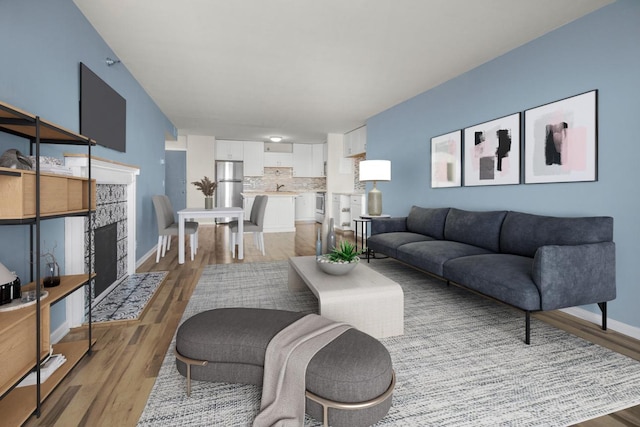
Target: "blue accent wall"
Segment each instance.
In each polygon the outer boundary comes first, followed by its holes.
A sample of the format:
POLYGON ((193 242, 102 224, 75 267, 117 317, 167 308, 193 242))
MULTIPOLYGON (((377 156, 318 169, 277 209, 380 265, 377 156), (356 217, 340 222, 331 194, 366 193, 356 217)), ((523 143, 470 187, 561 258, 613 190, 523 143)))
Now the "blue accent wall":
MULTIPOLYGON (((94 156, 140 167, 141 172, 137 179, 137 260, 152 249, 157 239, 157 227, 150 195, 164 193, 164 157, 165 135, 177 135, 176 129, 122 63, 109 67, 104 63, 107 57, 118 58, 86 19, 71 0, 3 0, 0 4, 0 73, 0 101, 13 105, 74 131, 79 131, 79 63, 82 62, 127 100, 126 154, 99 146, 91 149, 94 156)), ((30 265, 28 257, 29 226, 2 226, 0 230, 0 261, 8 268, 17 272, 24 282, 28 282, 30 265)), ((43 223, 42 232, 45 246, 50 248, 57 243, 56 254, 60 265, 64 266, 64 220, 50 220, 43 223)), ((30 148, 25 140, 0 133, 0 152, 12 146, 28 153, 30 148)), ((42 153, 60 158, 64 152, 87 153, 86 148, 67 146, 43 146, 42 153)), ((52 331, 64 321, 64 303, 54 305, 52 312, 52 331)))
MULTIPOLYGON (((392 160, 392 181, 377 184, 382 193, 385 214, 406 215, 412 205, 435 207, 450 206, 472 210, 488 210, 501 209, 560 216, 608 215, 614 217, 614 237, 617 249, 617 299, 608 305, 610 318, 640 328, 638 257, 640 253, 640 166, 640 135, 638 124, 640 120, 640 2, 636 0, 620 0, 607 6, 373 117, 367 121, 367 158, 392 160), (436 136, 588 91, 599 90, 598 182, 565 183, 432 189, 430 185, 430 138, 436 136)), ((597 306, 588 306, 588 310, 598 312, 597 306)))

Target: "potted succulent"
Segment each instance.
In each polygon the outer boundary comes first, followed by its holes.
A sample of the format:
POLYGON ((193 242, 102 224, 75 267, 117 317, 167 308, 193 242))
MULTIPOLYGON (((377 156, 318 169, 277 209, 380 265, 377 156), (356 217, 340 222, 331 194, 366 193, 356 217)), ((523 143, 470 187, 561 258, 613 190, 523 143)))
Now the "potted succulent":
POLYGON ((317 257, 317 264, 320 269, 326 273, 333 275, 342 275, 347 274, 357 266, 360 260, 359 255, 363 252, 356 250, 355 245, 348 241, 342 240, 339 245, 335 247, 332 251, 327 254, 317 257))
POLYGON ((199 181, 195 181, 191 183, 196 186, 203 193, 205 197, 205 209, 212 209, 213 205, 213 196, 214 192, 217 187, 217 182, 211 180, 206 176, 199 181))

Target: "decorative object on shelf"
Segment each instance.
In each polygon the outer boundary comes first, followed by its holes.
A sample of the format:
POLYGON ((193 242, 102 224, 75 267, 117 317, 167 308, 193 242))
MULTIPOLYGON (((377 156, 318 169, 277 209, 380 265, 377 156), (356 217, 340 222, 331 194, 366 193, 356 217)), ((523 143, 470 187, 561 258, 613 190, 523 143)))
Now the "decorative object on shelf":
POLYGON ((359 256, 361 251, 356 250, 355 245, 346 240, 342 240, 339 245, 330 252, 317 258, 317 266, 324 272, 331 275, 345 275, 352 271, 358 264, 360 260, 359 256))
POLYGON ((504 185, 520 183, 520 112, 511 115, 499 118, 470 127, 464 129, 465 146, 464 151, 464 186, 504 185))
POLYGON ((199 181, 195 181, 191 183, 196 186, 203 193, 205 197, 205 209, 213 209, 213 198, 214 192, 217 187, 217 182, 211 180, 206 176, 199 181))
POLYGON ((30 159, 26 156, 22 154, 19 150, 15 149, 7 149, 0 157, 0 167, 3 167, 15 169, 32 170, 33 165, 30 159))
POLYGON ((368 194, 368 215, 373 216, 380 216, 382 213, 382 195, 381 191, 377 189, 376 185, 377 181, 390 181, 391 177, 391 162, 388 160, 365 160, 360 162, 359 167, 360 168, 359 177, 359 181, 373 181, 373 187, 368 194))
POLYGON ((524 111, 525 131, 525 183, 578 182, 597 181, 597 90, 584 93, 524 111))
POLYGON ((336 240, 334 228, 334 219, 330 217, 326 238, 326 252, 329 253, 336 249, 336 240))
POLYGON ((43 274, 43 286, 46 288, 59 286, 60 282, 60 276, 59 267, 56 261, 46 263, 45 270, 43 274))
POLYGON ((461 187, 462 178, 462 131, 459 130, 431 138, 431 188, 461 187))
POLYGON ((45 288, 54 287, 60 285, 60 273, 59 266, 53 253, 56 247, 54 244, 54 248, 49 252, 44 253, 42 256, 44 258, 45 262, 44 268, 42 272, 42 276, 43 278, 42 283, 45 288))
POLYGON ((20 279, 16 276, 15 272, 11 272, 0 262, 0 305, 9 304, 15 299, 21 299, 21 294, 20 279))

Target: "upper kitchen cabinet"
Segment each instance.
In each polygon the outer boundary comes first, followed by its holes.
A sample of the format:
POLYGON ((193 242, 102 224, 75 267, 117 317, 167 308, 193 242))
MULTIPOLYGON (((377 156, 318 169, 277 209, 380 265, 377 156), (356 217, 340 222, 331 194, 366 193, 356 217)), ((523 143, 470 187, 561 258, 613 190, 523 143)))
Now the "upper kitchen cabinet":
POLYGON ((264 142, 260 141, 243 141, 244 174, 246 176, 264 176, 264 142))
POLYGON ((344 157, 351 157, 366 153, 366 125, 345 134, 344 135, 344 157))
POLYGON ((244 160, 244 146, 242 141, 216 140, 215 154, 216 160, 244 160))
POLYGON ((323 144, 293 144, 293 177, 324 177, 324 155, 323 144))
POLYGON ((293 160, 292 153, 282 152, 264 152, 264 167, 292 167, 293 160))
POLYGON ((325 170, 324 166, 326 159, 325 155, 325 151, 326 143, 322 144, 316 144, 312 145, 312 175, 315 177, 325 177, 325 170))

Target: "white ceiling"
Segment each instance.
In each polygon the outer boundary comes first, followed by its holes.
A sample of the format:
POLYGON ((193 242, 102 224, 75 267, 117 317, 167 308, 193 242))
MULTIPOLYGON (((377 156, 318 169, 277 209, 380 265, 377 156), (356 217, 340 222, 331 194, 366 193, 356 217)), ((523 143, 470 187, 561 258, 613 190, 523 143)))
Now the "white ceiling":
POLYGON ((370 117, 486 62, 609 3, 614 0, 111 0, 73 0, 122 62, 182 134, 214 135, 221 139, 265 140, 271 135, 280 135, 290 142, 323 142, 327 133, 343 133, 360 126, 370 117))

